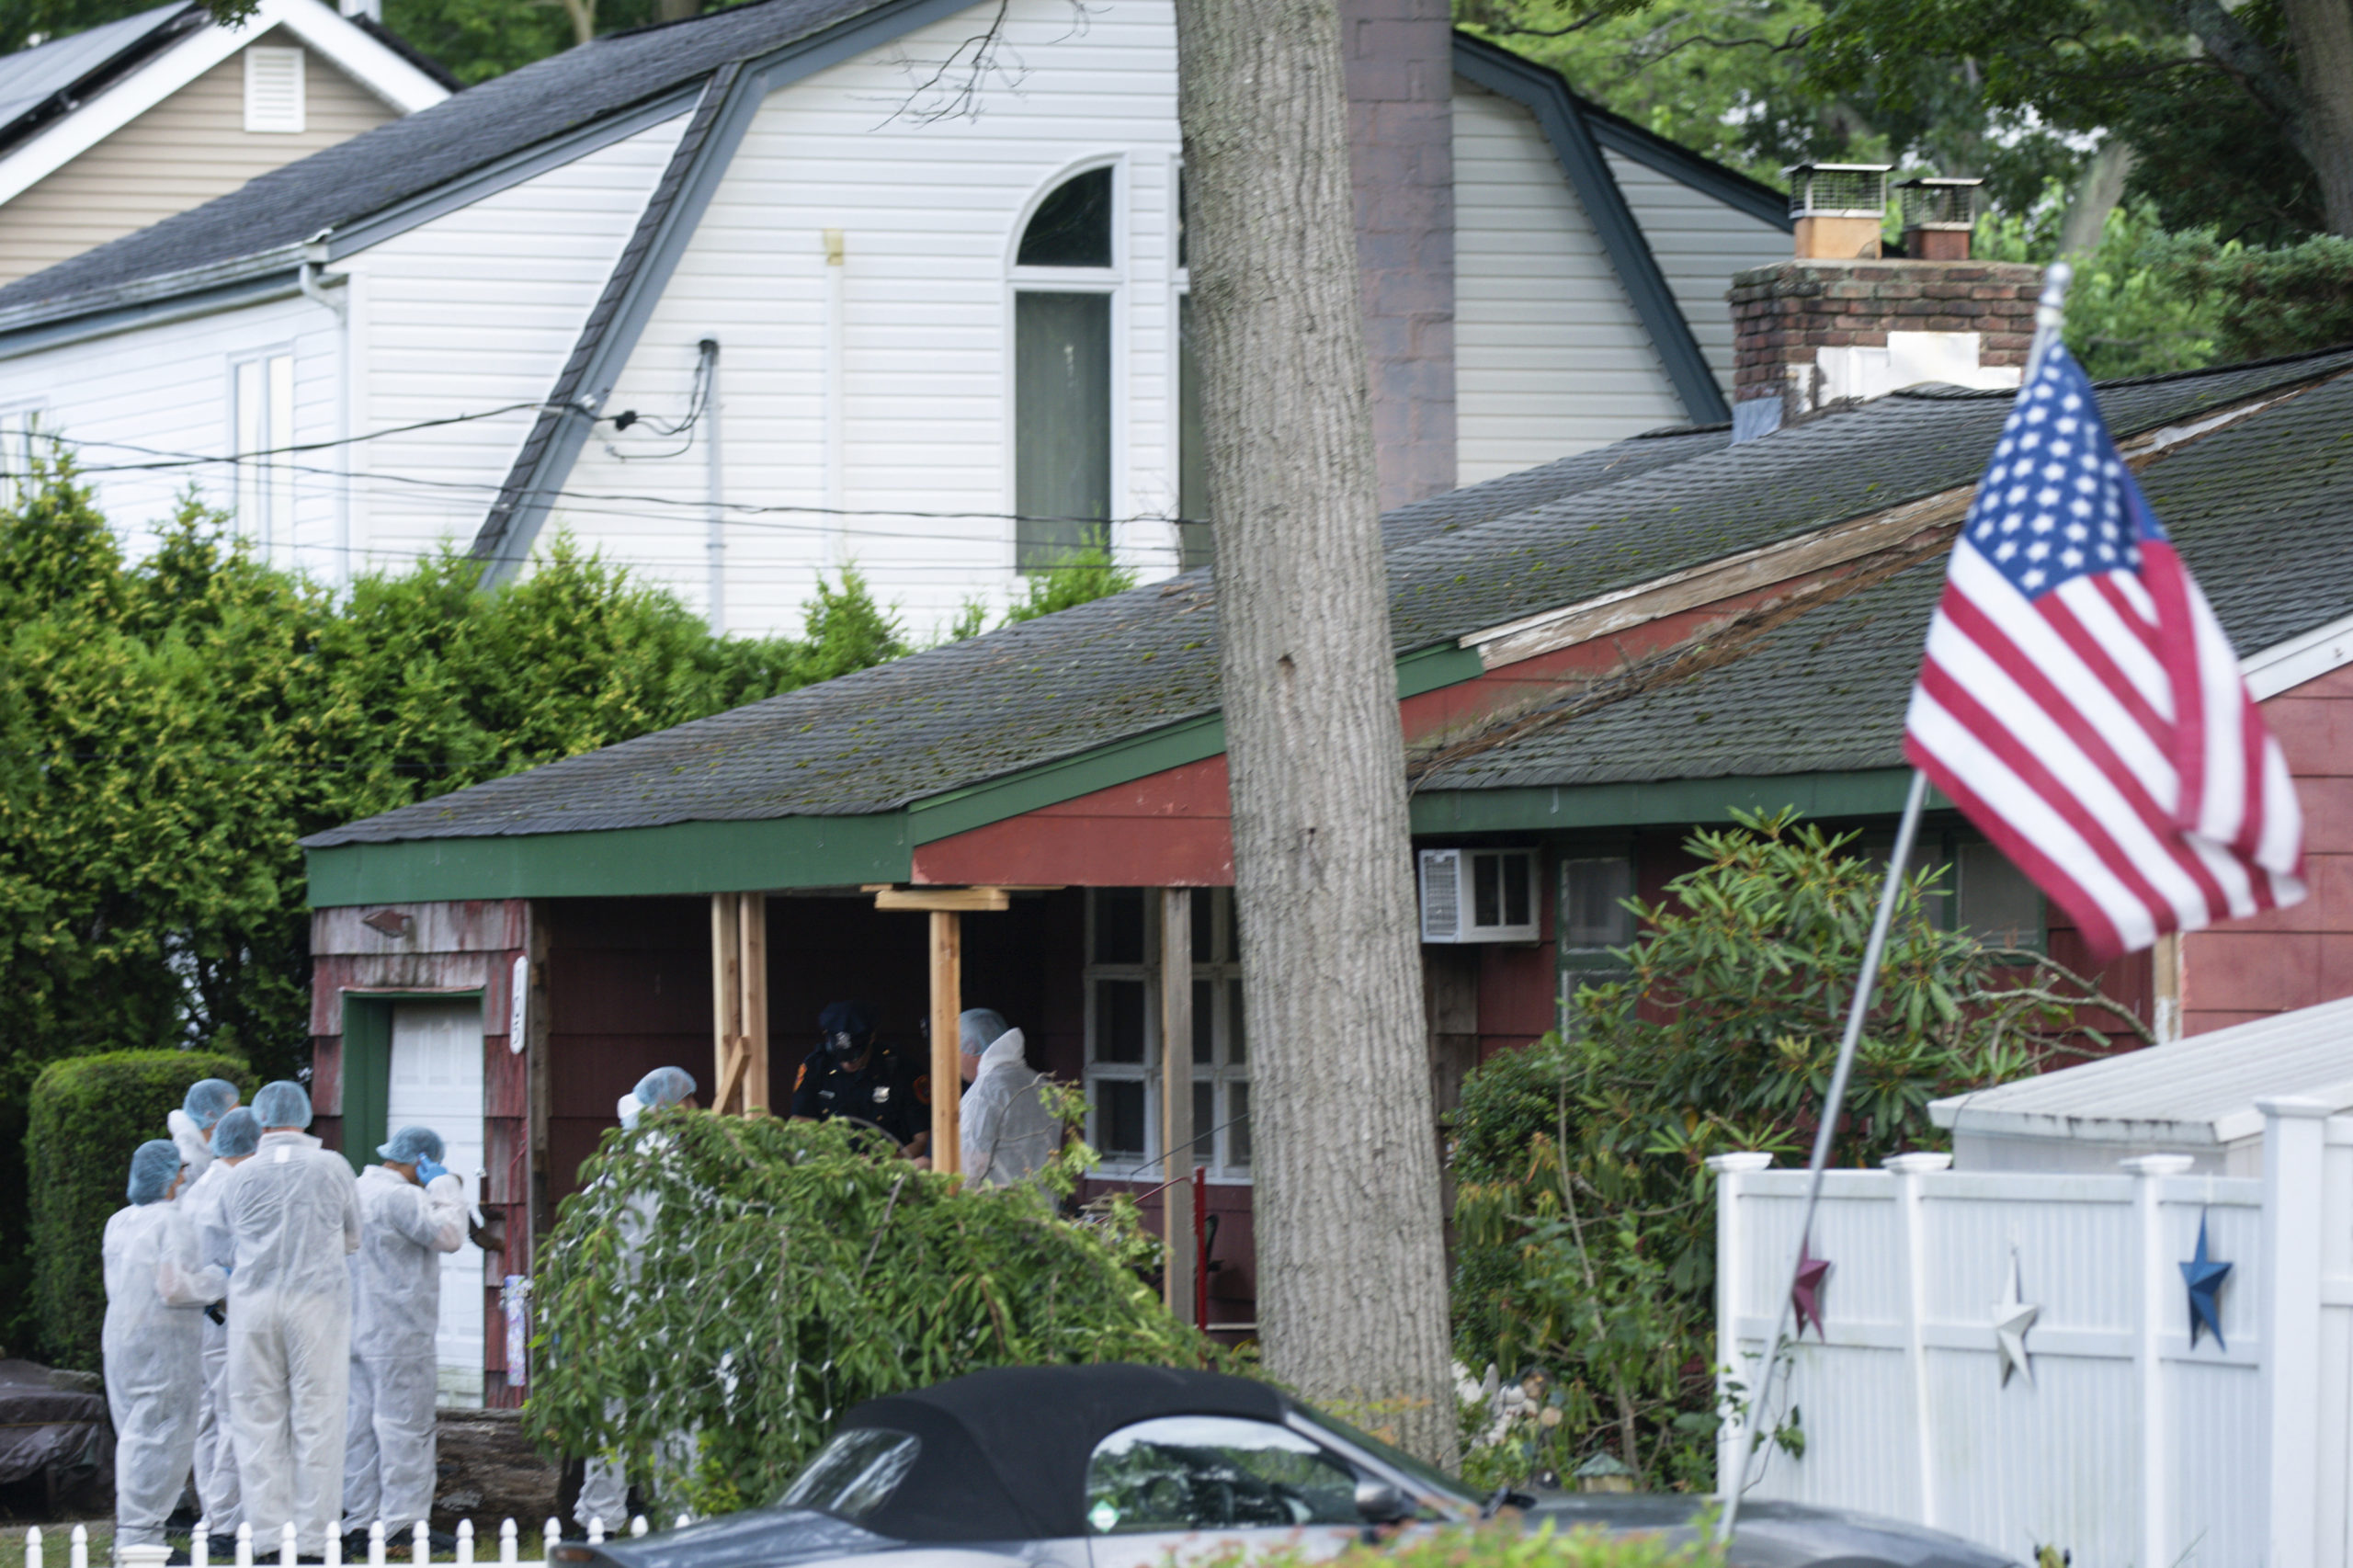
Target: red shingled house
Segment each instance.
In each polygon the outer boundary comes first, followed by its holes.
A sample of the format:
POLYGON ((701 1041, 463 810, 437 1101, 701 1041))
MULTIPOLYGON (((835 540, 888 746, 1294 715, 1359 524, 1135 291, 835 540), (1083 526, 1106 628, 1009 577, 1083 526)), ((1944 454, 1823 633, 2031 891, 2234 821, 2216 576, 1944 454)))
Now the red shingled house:
MULTIPOLYGON (((478 1094, 486 1208, 505 1217, 510 1256, 487 1264, 484 1321, 497 1324, 496 1277, 519 1272, 623 1094, 647 1068, 678 1062, 738 1102, 783 1100, 824 1002, 858 994, 881 1006, 885 1033, 920 1050, 945 904, 961 910, 961 980, 947 1000, 1005 1012, 1058 1074, 1086 1086, 1106 1176, 1150 1179, 1158 1150, 1163 952, 1190 965, 1192 1115, 1220 1227, 1211 1320, 1255 1318, 1249 1234, 1250 1013, 1233 926, 1213 575, 1208 570, 331 831, 306 841, 314 915, 316 1092, 324 1132, 351 1149, 373 1144, 397 1105, 478 1094), (1162 909, 1186 909, 1190 945, 1163 943, 1162 909)), ((1640 437, 1402 509, 1387 517, 1397 679, 1425 898, 1430 1060, 1442 1102, 1468 1066, 1551 1028, 1558 995, 1630 935, 1617 896, 1654 892, 1677 869, 1681 836, 1736 806, 1782 806, 1884 833, 1904 796, 1900 718, 1948 544, 2006 408, 2006 394, 1925 387, 1825 414, 1736 446, 1722 428, 1640 437)), ((2353 350, 2104 388, 2109 422, 2239 646, 2305 791, 2315 892, 2297 910, 2123 960, 2102 978, 2168 1036, 2353 992, 2353 350)), ((1929 852, 1958 867, 1949 917, 2070 955, 2075 938, 2016 873, 1946 810, 1930 817, 1929 852)), ((515 1400, 501 1333, 485 1334, 485 1397, 515 1400)))

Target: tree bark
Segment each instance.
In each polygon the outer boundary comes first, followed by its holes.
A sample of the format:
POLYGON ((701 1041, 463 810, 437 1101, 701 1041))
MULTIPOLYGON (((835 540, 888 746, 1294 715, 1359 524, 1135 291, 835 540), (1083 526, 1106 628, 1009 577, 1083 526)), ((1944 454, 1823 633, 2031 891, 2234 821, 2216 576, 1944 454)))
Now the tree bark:
POLYGON ((1186 148, 1191 289, 1202 382, 1243 959, 1252 1021, 1255 1211, 1262 1345, 1268 1371, 1306 1396, 1363 1412, 1415 1452, 1451 1461, 1457 1429, 1405 796, 1355 249, 1342 53, 1334 0, 1176 0, 1180 113, 1186 148))
POLYGON ((2317 175, 2330 231, 2339 236, 2353 236, 2353 5, 2347 0, 2283 0, 2283 9, 2295 51, 2295 68, 2304 99, 2303 151, 2317 175))
POLYGON ((2097 248, 2108 215, 2120 204, 2129 176, 2138 160, 2131 144, 2111 134, 2093 154, 2078 180, 2063 217, 2057 254, 2063 257, 2086 256, 2097 248))

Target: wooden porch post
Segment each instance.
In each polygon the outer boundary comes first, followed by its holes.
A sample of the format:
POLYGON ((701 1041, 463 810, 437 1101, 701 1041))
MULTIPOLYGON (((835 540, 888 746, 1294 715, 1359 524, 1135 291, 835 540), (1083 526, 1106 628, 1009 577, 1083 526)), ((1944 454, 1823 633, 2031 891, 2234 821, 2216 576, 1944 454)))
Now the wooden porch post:
POLYGON ((961 1082, 958 1020, 961 1013, 961 913, 965 912, 1002 912, 1009 906, 1008 891, 1003 887, 901 888, 889 884, 867 884, 865 890, 873 893, 877 910, 928 913, 930 916, 929 963, 929 1067, 932 1090, 930 1154, 934 1170, 949 1173, 961 1172, 961 1082))
POLYGON ((947 908, 930 911, 930 1043, 931 1117, 930 1155, 933 1170, 953 1174, 961 1170, 961 1084, 959 1017, 961 1013, 961 913, 947 908))
POLYGON ((768 1109, 768 1033, 764 892, 712 894, 712 974, 714 1014, 714 1074, 710 1107, 722 1114, 749 1114, 768 1109))
POLYGON ((1195 1164, 1192 1082, 1194 1025, 1191 967, 1191 889, 1177 887, 1162 889, 1161 915, 1162 1173, 1162 1200, 1165 1249, 1164 1285, 1167 1307, 1181 1323, 1193 1323, 1197 1308, 1192 1177, 1195 1164))

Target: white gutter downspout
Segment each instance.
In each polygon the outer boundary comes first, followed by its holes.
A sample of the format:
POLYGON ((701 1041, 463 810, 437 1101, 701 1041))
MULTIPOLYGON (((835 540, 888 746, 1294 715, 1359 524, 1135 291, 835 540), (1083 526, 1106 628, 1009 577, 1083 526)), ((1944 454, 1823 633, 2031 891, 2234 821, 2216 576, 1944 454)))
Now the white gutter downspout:
POLYGON ((720 390, 720 345, 716 337, 705 337, 698 346, 704 361, 704 407, 707 500, 708 600, 710 630, 714 636, 725 634, 725 526, 720 390))

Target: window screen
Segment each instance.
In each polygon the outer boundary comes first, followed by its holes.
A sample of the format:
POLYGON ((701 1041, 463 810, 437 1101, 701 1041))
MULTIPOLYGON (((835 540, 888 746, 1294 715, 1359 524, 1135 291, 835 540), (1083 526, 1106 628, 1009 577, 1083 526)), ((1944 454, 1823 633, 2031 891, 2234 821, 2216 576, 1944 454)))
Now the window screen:
POLYGON ((1099 1443, 1088 1464, 1087 1519, 1095 1533, 1103 1535, 1243 1528, 1292 1528, 1313 1524, 1357 1525, 1354 1469, 1301 1435, 1269 1423, 1228 1417, 1187 1415, 1157 1418, 1125 1428, 1099 1443))
POLYGON ((1562 864, 1562 887, 1558 923, 1560 946, 1563 949, 1599 949, 1628 945, 1633 938, 1633 916, 1621 903, 1633 894, 1632 861, 1625 857, 1564 859, 1562 864))
POLYGON ((1988 843, 1965 843, 1956 846, 1954 856, 1960 920, 1964 928, 1989 947, 2040 950, 2044 941, 2042 896, 2033 883, 2012 865, 1996 846, 1988 843))
POLYGON ((1112 299, 1108 293, 1023 291, 1016 296, 1016 452, 1017 568, 1024 572, 1053 569, 1085 551, 1108 550, 1111 476, 1110 332, 1112 299))

